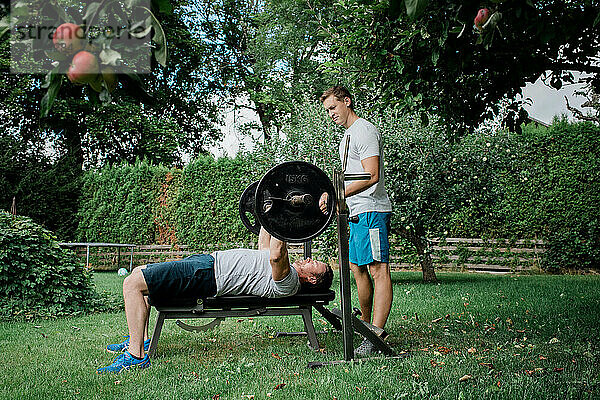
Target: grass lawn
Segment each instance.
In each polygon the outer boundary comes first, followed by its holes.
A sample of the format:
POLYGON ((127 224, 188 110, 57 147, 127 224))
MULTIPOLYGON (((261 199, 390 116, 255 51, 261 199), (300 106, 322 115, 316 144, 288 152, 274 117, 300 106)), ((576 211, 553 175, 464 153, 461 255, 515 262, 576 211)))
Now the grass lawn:
MULTIPOLYGON (((308 349, 306 337, 271 338, 275 331, 301 330, 303 326, 300 316, 228 319, 213 332, 191 333, 179 329, 172 320, 166 322, 155 359, 149 369, 116 375, 96 375, 95 370, 110 363, 114 356, 104 351, 104 345, 122 340, 126 329, 124 313, 106 313, 68 319, 0 323, 0 399, 352 399, 595 399, 600 398, 600 329, 600 276, 496 276, 477 274, 439 273, 440 284, 422 284, 419 273, 394 273, 394 303, 387 329, 391 335, 389 341, 395 349, 410 351, 410 357, 400 360, 379 359, 327 367, 315 370, 305 369, 308 361, 342 359, 342 337, 334 332, 318 336, 324 351, 316 353, 308 349)), ((119 293, 122 280, 116 273, 96 273, 97 289, 119 293)), ((315 312, 315 324, 318 329, 332 328, 315 312)), ((192 320, 192 325, 207 320, 192 320)))

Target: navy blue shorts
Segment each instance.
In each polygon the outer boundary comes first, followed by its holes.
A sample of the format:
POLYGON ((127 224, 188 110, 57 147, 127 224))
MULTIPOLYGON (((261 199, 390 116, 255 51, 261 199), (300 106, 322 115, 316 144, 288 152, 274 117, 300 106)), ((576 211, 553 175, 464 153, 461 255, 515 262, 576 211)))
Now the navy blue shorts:
POLYGON ((359 266, 367 265, 375 261, 385 263, 389 262, 389 236, 391 212, 365 212, 358 215, 358 222, 350 222, 349 253, 349 258, 350 262, 359 266))
POLYGON ((148 287, 149 295, 154 301, 167 301, 175 299, 188 300, 194 300, 200 298, 213 296, 217 290, 214 269, 214 259, 211 255, 205 254, 199 254, 190 256, 181 260, 160 263, 148 264, 142 271, 145 280, 148 287))

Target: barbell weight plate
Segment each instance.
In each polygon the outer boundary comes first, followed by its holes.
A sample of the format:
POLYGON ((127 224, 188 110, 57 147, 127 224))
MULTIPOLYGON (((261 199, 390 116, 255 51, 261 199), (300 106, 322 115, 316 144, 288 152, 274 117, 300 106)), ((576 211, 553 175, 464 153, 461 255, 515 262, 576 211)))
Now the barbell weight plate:
POLYGON ((336 198, 335 190, 329 177, 320 169, 314 165, 303 161, 291 161, 277 165, 267 172, 259 182, 255 194, 255 210, 258 221, 271 235, 283 241, 299 243, 308 241, 322 233, 329 225, 334 218, 336 198), (328 192, 327 212, 323 213, 318 206, 321 195, 328 192), (297 202, 291 200, 300 198, 305 200, 297 202))
POLYGON ((258 185, 259 181, 255 181, 248 186, 241 195, 239 203, 239 208, 240 218, 244 226, 254 234, 258 235, 260 231, 260 224, 256 216, 255 207, 255 199, 256 189, 258 185))

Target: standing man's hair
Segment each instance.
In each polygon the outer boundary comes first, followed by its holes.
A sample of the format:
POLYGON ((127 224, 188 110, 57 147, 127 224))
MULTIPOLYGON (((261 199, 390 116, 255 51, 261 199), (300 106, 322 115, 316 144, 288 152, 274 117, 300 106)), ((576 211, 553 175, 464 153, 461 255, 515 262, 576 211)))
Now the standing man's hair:
POLYGON ((350 104, 349 108, 354 111, 354 101, 349 91, 345 87, 341 86, 334 86, 324 91, 319 100, 323 103, 329 96, 333 95, 337 100, 342 101, 347 97, 350 99, 350 104))

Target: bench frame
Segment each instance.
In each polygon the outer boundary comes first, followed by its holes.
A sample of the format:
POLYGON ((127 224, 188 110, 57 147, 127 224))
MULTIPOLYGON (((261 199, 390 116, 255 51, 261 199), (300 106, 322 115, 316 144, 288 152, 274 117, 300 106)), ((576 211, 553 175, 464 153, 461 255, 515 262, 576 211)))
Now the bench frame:
MULTIPOLYGON (((211 297, 204 299, 199 299, 194 303, 169 305, 153 304, 150 298, 150 303, 155 307, 158 313, 148 352, 149 357, 154 357, 165 319, 177 319, 176 324, 183 329, 194 332, 204 331, 217 327, 225 318, 234 317, 278 316, 297 315, 302 316, 305 329, 304 333, 308 335, 309 345, 313 350, 319 350, 319 344, 313 322, 312 315, 313 307, 318 311, 337 329, 341 329, 341 325, 336 317, 324 307, 335 298, 335 292, 329 290, 328 292, 316 294, 306 293, 278 299, 269 299, 256 296, 233 296, 211 297), (214 320, 207 324, 198 326, 187 325, 179 319, 211 318, 214 320)), ((281 332, 280 336, 287 335, 281 332)))

